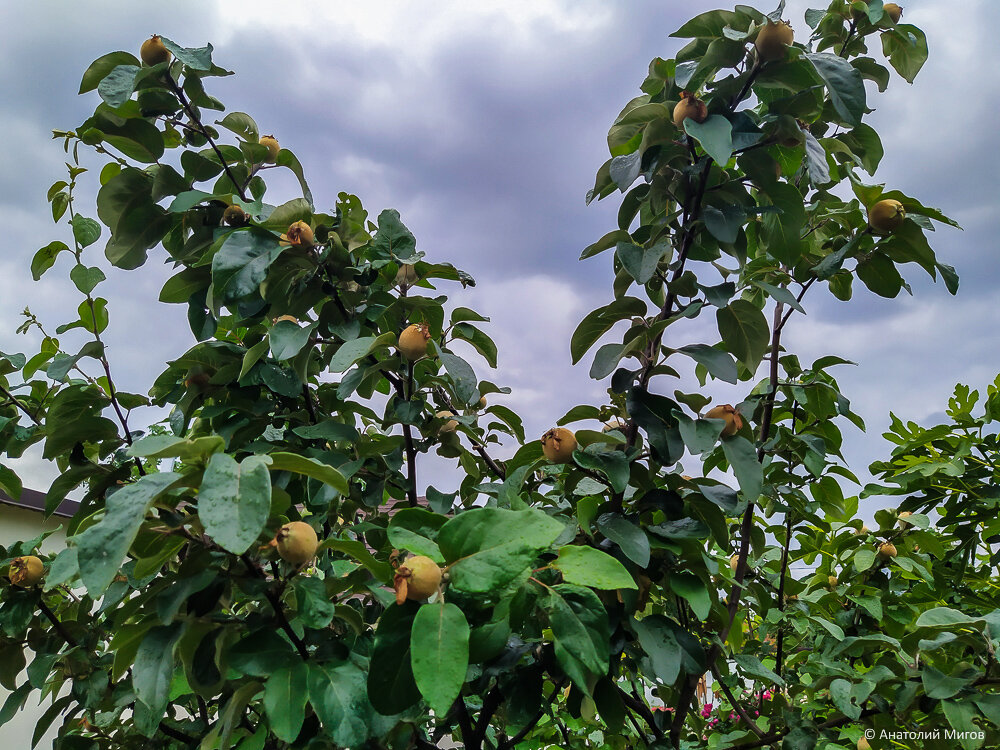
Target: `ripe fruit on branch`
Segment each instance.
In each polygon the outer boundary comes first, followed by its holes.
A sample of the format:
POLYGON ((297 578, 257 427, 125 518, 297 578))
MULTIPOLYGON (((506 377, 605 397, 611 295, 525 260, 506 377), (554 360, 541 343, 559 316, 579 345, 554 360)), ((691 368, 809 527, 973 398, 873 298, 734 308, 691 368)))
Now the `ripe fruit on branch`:
POLYGON ((735 435, 743 426, 743 421, 740 414, 736 408, 729 404, 717 406, 709 410, 705 415, 705 419, 717 419, 725 421, 725 425, 721 431, 721 435, 728 437, 735 435))
POLYGON ((143 62, 148 66, 153 66, 157 64, 170 61, 172 55, 163 43, 160 36, 154 34, 150 39, 146 40, 141 46, 140 51, 140 56, 143 62))
POLYGON ((409 325, 400 335, 398 340, 397 347, 401 354, 408 360, 413 361, 417 360, 426 355, 428 344, 431 338, 427 324, 423 323, 409 325))
POLYGON ((289 226, 285 234, 281 235, 282 244, 297 247, 313 247, 315 236, 311 227, 305 221, 296 221, 289 226))
POLYGON ((870 529, 866 525, 862 525, 862 527, 854 532, 854 536, 864 536, 870 534, 870 529))
POLYGON ((577 445, 575 435, 569 428, 557 427, 546 432, 541 439, 543 453, 546 459, 554 463, 565 463, 569 461, 577 445))
POLYGON ((680 101, 675 106, 673 110, 673 123, 683 131, 683 123, 684 119, 691 118, 696 122, 701 123, 707 119, 708 113, 707 106, 693 94, 683 90, 680 101))
MULTIPOLYGON (((446 423, 439 428, 438 433, 442 434, 455 432, 458 426, 458 422, 454 419, 450 419, 446 423)), ((453 412, 445 410, 437 412, 435 416, 438 418, 445 419, 456 416, 453 412)))
POLYGON ((899 201, 892 199, 884 199, 874 204, 868 211, 868 221, 869 225, 875 233, 883 235, 890 234, 903 224, 905 217, 905 208, 899 201))
POLYGON ((878 550, 878 554, 883 560, 887 560, 897 556, 897 548, 890 542, 886 542, 881 544, 878 550))
POLYGON ((904 529, 911 524, 907 519, 912 516, 912 512, 906 511, 898 513, 898 519, 897 524, 900 529, 904 529))
POLYGON ((831 575, 827 578, 829 587, 833 588, 837 586, 839 581, 836 575, 831 575))
POLYGON ((301 565, 311 560, 315 557, 318 546, 318 538, 315 530, 308 524, 302 521, 294 521, 285 524, 279 529, 275 537, 278 553, 283 560, 295 565, 301 565))
POLYGON ((429 557, 417 555, 406 559, 404 563, 397 568, 394 577, 394 587, 396 594, 396 603, 402 605, 406 599, 418 601, 425 600, 438 590, 442 576, 441 568, 429 557))
POLYGON ((883 5, 883 11, 892 19, 894 23, 899 23, 903 11, 902 7, 895 3, 887 3, 883 5))
POLYGON ((239 205, 231 205, 226 208, 223 214, 223 219, 224 223, 230 226, 245 226, 248 222, 248 217, 244 210, 239 205))
POLYGON ((40 559, 35 556, 29 555, 15 558, 10 565, 10 570, 9 574, 11 582, 15 585, 24 588, 28 588, 37 584, 42 578, 44 570, 44 565, 40 559))
POLYGON ((793 42, 794 36, 792 28, 786 21, 775 22, 768 20, 765 26, 761 27, 755 41, 755 46, 761 59, 765 61, 771 61, 781 59, 786 55, 787 49, 793 42))
POLYGON ((276 138, 272 135, 264 135, 259 140, 259 145, 265 146, 267 149, 267 155, 264 160, 267 163, 272 164, 276 162, 277 156, 280 150, 280 146, 276 138))

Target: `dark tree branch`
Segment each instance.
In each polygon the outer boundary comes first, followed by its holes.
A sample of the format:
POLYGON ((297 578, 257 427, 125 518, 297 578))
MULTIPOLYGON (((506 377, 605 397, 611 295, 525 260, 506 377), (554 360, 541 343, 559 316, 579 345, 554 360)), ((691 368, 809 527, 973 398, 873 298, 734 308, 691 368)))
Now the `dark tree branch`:
POLYGON ((557 696, 559 691, 565 681, 565 677, 554 683, 553 689, 548 698, 543 705, 527 724, 513 736, 499 746, 498 750, 508 750, 515 746, 525 738, 534 728, 546 713, 557 696))
POLYGON ((662 731, 656 723, 652 712, 644 702, 634 693, 630 694, 620 687, 615 685, 619 695, 625 706, 643 718, 658 742, 664 740, 664 735, 662 731))
MULTIPOLYGON (((784 590, 788 566, 788 560, 790 541, 792 530, 792 518, 790 508, 786 513, 785 525, 786 535, 783 546, 778 590, 777 595, 777 602, 779 611, 783 611, 785 606, 784 597, 784 590)), ((781 677, 783 668, 784 640, 785 628, 779 624, 776 646, 776 674, 781 677)))
POLYGON ((713 664, 712 669, 713 676, 734 709, 743 721, 745 721, 749 729, 759 737, 763 737, 764 733, 756 724, 740 701, 738 701, 729 688, 722 680, 718 671, 717 665, 713 664))
MULTIPOLYGON (((303 661, 309 661, 309 653, 301 639, 297 635, 287 619, 280 599, 270 587, 266 585, 264 592, 276 615, 280 626, 295 646, 303 661)), ((246 552, 239 556, 252 575, 266 581, 266 576, 249 557, 246 552)))
POLYGON ((182 742, 190 746, 196 746, 199 742, 197 739, 170 727, 161 721, 158 727, 159 731, 168 737, 177 741, 182 742))
POLYGON ((53 626, 62 639, 70 646, 75 647, 79 645, 78 641, 66 630, 64 625, 59 620, 51 609, 43 601, 41 593, 39 593, 38 604, 40 609, 53 626))

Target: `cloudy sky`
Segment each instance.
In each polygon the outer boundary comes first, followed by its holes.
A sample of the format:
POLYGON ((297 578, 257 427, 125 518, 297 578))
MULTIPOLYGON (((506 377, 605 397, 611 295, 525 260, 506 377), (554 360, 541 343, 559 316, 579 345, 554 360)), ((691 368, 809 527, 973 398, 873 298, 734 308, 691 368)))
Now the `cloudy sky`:
MULTIPOLYGON (((143 39, 156 32, 186 46, 215 45, 215 60, 238 75, 211 81, 211 92, 233 109, 249 112, 305 163, 318 208, 330 208, 341 190, 358 193, 373 217, 384 207, 396 207, 431 259, 451 261, 476 276, 478 287, 455 297, 489 315, 501 355, 498 373, 477 362, 479 375, 514 388, 506 402, 524 414, 529 435, 538 435, 575 403, 601 403, 606 385, 588 380, 589 361, 570 367, 568 338, 586 311, 610 301, 610 255, 578 263, 580 250, 615 226, 616 198, 586 207, 583 199, 607 153, 605 135, 618 110, 638 92, 651 57, 671 57, 681 44, 667 36, 689 16, 718 6, 699 0, 686 3, 546 0, 491 2, 262 3, 257 0, 149 4, 107 0, 73 7, 51 0, 5 5, 0 41, 7 62, 0 69, 2 153, 0 217, 7 233, 0 257, 0 350, 33 352, 34 343, 14 333, 26 304, 52 329, 70 318, 79 301, 64 259, 38 284, 27 271, 34 250, 67 234, 65 226, 53 227, 45 199, 46 188, 64 175, 64 155, 49 131, 76 127, 95 108, 97 95, 76 96, 80 76, 91 60, 113 49, 137 50, 143 39)), ((890 410, 921 422, 939 415, 956 380, 984 389, 1000 370, 1000 330, 996 302, 998 236, 996 120, 1000 107, 997 48, 989 33, 1000 25, 1000 4, 982 0, 948 3, 912 0, 904 18, 926 30, 932 57, 911 87, 894 74, 888 93, 868 99, 876 111, 866 120, 880 132, 887 150, 876 179, 943 210, 964 225, 964 232, 942 227, 931 240, 941 259, 959 269, 963 285, 956 300, 922 274, 907 272, 915 296, 883 301, 860 287, 848 306, 818 293, 789 327, 785 343, 805 361, 830 352, 860 363, 839 373, 842 386, 870 427, 866 436, 845 425, 852 467, 858 472, 888 451, 881 437, 890 410)), ((110 301, 109 353, 121 388, 144 391, 167 360, 191 345, 183 308, 153 301, 171 269, 154 261, 135 273, 110 269, 102 292, 110 301)), ((445 490, 459 480, 433 460, 423 476, 445 490)), ((267 195, 273 203, 295 196, 294 183, 275 178, 267 195)), ((28 486, 45 487, 47 474, 33 460, 22 466, 28 486)), ((803 35, 805 2, 794 1, 786 15, 803 35)), ((741 390, 714 388, 712 394, 725 401, 741 400, 741 390)), ((97 245, 88 262, 104 261, 97 245)), ((87 212, 87 194, 77 208, 87 212)))

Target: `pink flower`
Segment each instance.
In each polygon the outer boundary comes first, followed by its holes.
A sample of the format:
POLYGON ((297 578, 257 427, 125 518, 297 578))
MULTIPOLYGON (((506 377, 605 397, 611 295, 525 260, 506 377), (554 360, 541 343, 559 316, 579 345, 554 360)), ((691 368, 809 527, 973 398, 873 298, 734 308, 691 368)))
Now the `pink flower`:
POLYGON ((713 705, 712 703, 708 703, 703 706, 701 713, 702 717, 707 718, 711 715, 713 705))
POLYGON ((766 690, 763 695, 764 700, 769 700, 772 698, 772 694, 770 690, 766 690))

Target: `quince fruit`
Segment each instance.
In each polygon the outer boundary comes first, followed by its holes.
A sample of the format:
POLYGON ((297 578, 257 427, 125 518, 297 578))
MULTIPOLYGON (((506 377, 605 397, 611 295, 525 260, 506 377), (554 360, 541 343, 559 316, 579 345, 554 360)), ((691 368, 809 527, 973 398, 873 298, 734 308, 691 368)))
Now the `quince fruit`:
POLYGON ((787 54, 787 48, 793 43, 794 35, 791 25, 784 21, 776 23, 768 20, 766 24, 759 29, 754 45, 762 61, 772 61, 782 59, 787 54))
POLYGON ((431 338, 428 327, 425 323, 409 325, 400 335, 398 340, 397 347, 401 354, 409 361, 415 361, 426 355, 428 344, 431 338))
POLYGON ((904 206, 900 202, 893 199, 884 199, 874 204, 868 211, 868 221, 869 225, 875 233, 882 235, 890 234, 902 225, 906 215, 904 206))
POLYGON ((886 542, 881 544, 878 550, 878 555, 884 560, 888 560, 897 556, 897 548, 890 542, 886 542))
POLYGON ((276 138, 272 135, 264 135, 259 140, 259 145, 266 146, 268 153, 264 160, 267 163, 273 164, 276 162, 277 156, 280 150, 280 146, 276 138))
MULTIPOLYGON (((458 422, 453 419, 449 419, 446 423, 439 428, 438 433, 442 434, 455 432, 458 426, 458 422)), ((456 416, 453 412, 445 410, 437 412, 435 416, 438 418, 445 419, 456 416)))
POLYGON ((140 51, 140 56, 143 62, 148 66, 153 66, 170 60, 172 55, 163 43, 160 36, 154 34, 150 39, 146 40, 141 46, 140 51))
POLYGON ((837 586, 839 582, 838 577, 834 575, 830 575, 828 578, 828 584, 831 589, 837 586))
POLYGON ((29 588, 35 585, 42 579, 44 571, 44 565, 38 557, 32 555, 16 557, 11 563, 9 575, 10 579, 13 584, 22 588, 29 588))
POLYGON ((312 247, 314 243, 315 237, 313 229, 304 221, 296 221, 289 226, 285 234, 281 235, 281 240, 280 244, 287 246, 302 247, 312 247))
POLYGON ((708 116, 707 105, 693 94, 687 91, 683 91, 679 102, 674 106, 673 113, 673 122, 679 129, 683 130, 683 121, 689 117, 699 123, 704 122, 708 116))
POLYGON ((396 594, 396 602, 401 605, 408 599, 418 601, 425 600, 438 590, 442 577, 442 572, 437 563, 428 557, 420 555, 406 558, 404 563, 397 568, 394 577, 394 587, 396 594))
POLYGON ((225 224, 236 227, 248 224, 248 217, 244 210, 239 205, 231 205, 226 208, 223 214, 223 220, 225 224))
POLYGON ((568 462, 577 446, 575 435, 571 430, 561 427, 556 427, 546 432, 541 439, 543 453, 546 459, 554 463, 564 463, 568 462))
POLYGON ((728 437, 735 435, 743 426, 743 421, 739 412, 736 408, 729 404, 717 406, 709 410, 705 415, 705 419, 717 419, 725 421, 725 425, 721 431, 721 435, 728 437))
POLYGON ((294 521, 285 524, 279 529, 275 537, 278 554, 285 561, 295 565, 301 565, 311 560, 315 557, 318 546, 318 538, 316 532, 309 524, 302 521, 294 521))
POLYGON ((887 3, 883 5, 883 12, 892 19, 894 23, 899 23, 903 11, 902 7, 895 3, 887 3))

